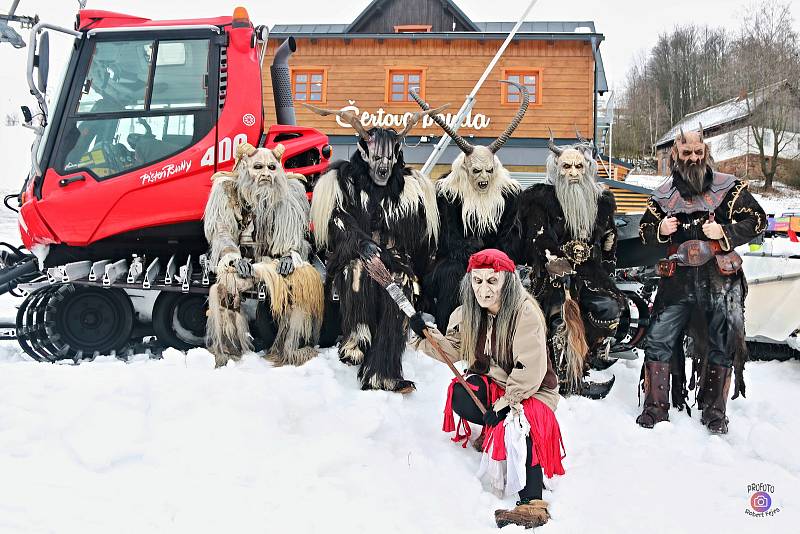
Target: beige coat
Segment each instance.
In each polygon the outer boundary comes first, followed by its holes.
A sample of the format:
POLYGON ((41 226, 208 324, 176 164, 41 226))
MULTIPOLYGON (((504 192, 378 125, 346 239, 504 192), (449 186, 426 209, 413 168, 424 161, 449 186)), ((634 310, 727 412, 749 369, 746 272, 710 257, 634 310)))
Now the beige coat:
MULTIPOLYGON (((496 412, 509 405, 517 404, 532 396, 543 402, 555 411, 559 398, 558 389, 548 389, 541 386, 547 370, 546 326, 541 313, 535 309, 535 304, 526 300, 518 316, 512 348, 514 367, 509 375, 492 358, 488 376, 505 389, 505 395, 494 404, 496 412)), ((462 307, 457 307, 450 317, 446 336, 433 327, 428 330, 441 347, 450 361, 455 362, 460 359, 459 349, 461 338, 462 307)), ((416 348, 430 356, 443 361, 441 356, 425 338, 416 342, 416 348)))

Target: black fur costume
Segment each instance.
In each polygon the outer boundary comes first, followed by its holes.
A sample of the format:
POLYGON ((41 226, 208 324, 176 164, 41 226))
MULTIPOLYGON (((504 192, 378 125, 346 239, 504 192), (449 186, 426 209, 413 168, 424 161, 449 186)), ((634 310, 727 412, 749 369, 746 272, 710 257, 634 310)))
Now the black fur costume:
POLYGON ((424 295, 433 301, 429 303, 437 324, 442 328, 446 328, 450 315, 458 305, 460 282, 465 274, 469 257, 478 251, 489 248, 508 250, 511 244, 511 234, 515 217, 517 191, 508 190, 501 193, 504 201, 503 213, 495 229, 484 232, 466 230, 462 216, 464 205, 462 198, 452 198, 437 190, 437 202, 440 218, 440 232, 438 246, 433 267, 424 281, 424 295))
MULTIPOLYGON (((380 247, 380 257, 408 298, 413 302, 415 283, 428 266, 438 232, 438 217, 433 186, 429 179, 405 166, 401 151, 397 155, 386 186, 378 186, 371 180, 369 169, 360 152, 356 151, 349 161, 337 161, 315 186, 312 207, 312 218, 317 244, 328 250, 326 291, 339 299, 343 336, 339 348, 340 359, 348 364, 360 365, 359 376, 363 389, 405 390, 414 384, 402 378, 401 358, 405 348, 407 335, 407 321, 387 292, 366 274, 360 258, 366 246, 373 243, 380 247)), ((398 136, 392 130, 382 130, 382 134, 398 136)), ((377 129, 371 129, 368 134, 374 135, 377 129)))
MULTIPOLYGON (((693 194, 681 175, 677 172, 655 191, 640 222, 640 237, 646 245, 678 244, 691 239, 710 240, 703 233, 702 224, 709 220, 709 207, 713 208, 714 220, 722 226, 726 250, 731 250, 754 239, 766 229, 767 219, 763 210, 747 189, 747 184, 731 175, 712 172, 709 168, 704 181, 704 193, 709 195, 705 204, 694 199, 695 209, 681 209, 682 199, 692 199, 693 194), (678 230, 666 238, 657 233, 660 223, 668 214, 677 218, 679 223, 678 230), (676 210, 666 209, 658 202, 659 197, 666 207, 678 202, 676 210)), ((678 267, 672 277, 662 277, 659 283, 651 321, 654 326, 666 307, 674 305, 691 294, 700 301, 711 301, 710 305, 720 309, 725 320, 723 336, 726 350, 720 361, 711 361, 715 365, 729 367, 732 361, 735 373, 734 398, 746 394, 743 373, 747 354, 744 325, 744 302, 748 288, 743 273, 727 276, 721 276, 713 259, 701 267, 678 267)), ((709 353, 708 317, 699 309, 694 309, 684 316, 688 323, 689 351, 694 363, 689 389, 693 389, 697 383, 704 385, 710 358, 709 353)), ((672 392, 672 405, 678 408, 685 407, 688 396, 685 372, 683 344, 677 342, 671 358, 672 392)), ((648 346, 645 358, 650 362, 660 358, 648 346)), ((697 397, 698 406, 703 406, 703 387, 697 397)), ((684 332, 682 324, 676 330, 684 332)))
MULTIPOLYGON (((582 241, 588 247, 588 258, 581 262, 574 261, 576 256, 568 247, 568 243, 574 242, 567 228, 564 213, 555 192, 555 187, 550 184, 535 184, 521 193, 517 201, 518 215, 516 223, 514 252, 516 261, 532 268, 530 290, 540 304, 550 324, 548 333, 550 348, 554 352, 553 337, 556 329, 553 320, 560 320, 558 312, 565 299, 565 282, 569 284, 570 295, 578 302, 586 331, 587 343, 591 350, 604 338, 615 333, 620 313, 624 306, 624 297, 615 285, 611 277, 616 265, 617 232, 614 220, 616 205, 613 193, 604 189, 598 199, 597 215, 590 238, 582 241), (546 251, 557 257, 569 259, 576 273, 566 278, 551 277, 545 267, 547 262, 546 251)), ((570 386, 565 382, 565 370, 561 361, 558 372, 562 385, 562 391, 570 392, 570 386)))

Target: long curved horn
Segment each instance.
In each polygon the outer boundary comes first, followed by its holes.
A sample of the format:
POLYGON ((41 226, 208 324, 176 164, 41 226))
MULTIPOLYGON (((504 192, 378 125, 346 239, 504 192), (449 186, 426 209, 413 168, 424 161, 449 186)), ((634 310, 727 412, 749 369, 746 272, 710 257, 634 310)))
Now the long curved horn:
POLYGON ((587 138, 583 137, 579 130, 578 130, 576 125, 575 124, 573 125, 575 129, 576 137, 578 139, 579 143, 588 144, 592 144, 587 138))
MULTIPOLYGON (((462 137, 455 132, 442 118, 435 115, 431 115, 432 120, 445 132, 466 155, 470 155, 474 151, 474 147, 462 137)), ((413 88, 409 92, 412 97, 424 111, 428 111, 430 107, 416 92, 413 88)))
POLYGON ((556 156, 560 156, 565 149, 557 147, 554 141, 553 133, 550 127, 548 125, 549 137, 548 147, 556 156))
POLYGON ((349 124, 356 130, 361 138, 365 141, 369 141, 370 137, 357 115, 353 112, 349 110, 329 110, 321 108, 305 103, 300 103, 305 107, 314 112, 322 116, 336 115, 349 124))
POLYGON ((407 121, 405 127, 398 135, 399 139, 405 137, 410 131, 419 121, 422 117, 426 116, 433 116, 439 113, 448 108, 450 104, 446 104, 436 109, 428 109, 421 112, 416 112, 412 114, 407 121))
POLYGON ((520 123, 526 112, 529 104, 529 92, 525 86, 508 80, 500 80, 501 83, 506 83, 517 87, 522 96, 522 100, 519 109, 509 125, 503 133, 494 141, 488 147, 492 153, 496 153, 507 141, 520 123))

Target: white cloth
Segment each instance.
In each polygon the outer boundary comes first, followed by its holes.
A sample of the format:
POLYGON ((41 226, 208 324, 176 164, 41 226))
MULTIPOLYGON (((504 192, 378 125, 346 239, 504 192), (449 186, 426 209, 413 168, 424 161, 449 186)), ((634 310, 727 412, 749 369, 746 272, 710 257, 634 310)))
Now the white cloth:
POLYGON ((499 461, 492 459, 492 454, 495 444, 491 443, 488 449, 483 452, 477 476, 489 485, 492 491, 500 495, 511 495, 517 493, 525 487, 526 482, 527 438, 530 434, 530 426, 520 406, 516 405, 510 410, 503 422, 505 429, 505 438, 506 460, 499 461))

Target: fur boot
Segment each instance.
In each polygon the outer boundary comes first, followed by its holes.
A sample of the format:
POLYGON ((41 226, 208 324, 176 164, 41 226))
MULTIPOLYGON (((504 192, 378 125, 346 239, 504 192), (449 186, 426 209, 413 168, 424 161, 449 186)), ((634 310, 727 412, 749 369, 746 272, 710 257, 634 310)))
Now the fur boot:
POLYGON ((716 365, 708 365, 708 371, 702 389, 702 393, 697 396, 703 399, 700 407, 702 411, 701 421, 712 434, 726 434, 728 430, 728 419, 726 415, 726 405, 731 383, 732 369, 716 365))
POLYGON ((514 509, 508 510, 500 509, 495 511, 495 520, 498 528, 502 528, 507 525, 511 524, 521 526, 525 528, 533 528, 541 526, 547 523, 550 518, 549 513, 547 509, 548 503, 542 500, 536 499, 528 502, 519 501, 514 509))
POLYGON ((670 364, 661 362, 652 361, 645 363, 644 374, 644 389, 645 395, 644 408, 641 414, 637 417, 636 422, 641 426, 645 428, 653 428, 658 422, 670 420, 668 413, 670 399, 669 395, 670 387, 670 364))
POLYGON ((206 339, 206 343, 209 350, 215 356, 215 367, 223 367, 231 358, 238 362, 243 352, 253 351, 252 338, 250 334, 248 321, 240 307, 239 297, 228 293, 221 284, 213 284, 209 291, 209 306, 206 339))

